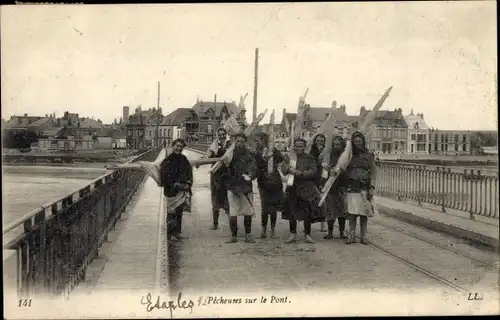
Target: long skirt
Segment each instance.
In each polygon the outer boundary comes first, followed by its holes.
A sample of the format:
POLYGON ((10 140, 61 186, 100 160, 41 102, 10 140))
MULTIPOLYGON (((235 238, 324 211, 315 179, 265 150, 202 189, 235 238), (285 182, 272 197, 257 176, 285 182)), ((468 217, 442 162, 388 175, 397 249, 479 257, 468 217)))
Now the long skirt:
POLYGON ((376 206, 374 200, 368 200, 367 197, 368 191, 361 191, 363 192, 356 193, 352 192, 348 192, 346 198, 348 214, 358 215, 363 216, 372 217, 379 212, 378 211, 376 206))
POLYGON ((277 211, 281 211, 283 207, 284 197, 283 191, 279 185, 274 191, 265 190, 259 187, 259 194, 261 202, 261 209, 263 214, 269 214, 277 211))
POLYGON ((214 178, 212 175, 210 178, 210 187, 211 195, 212 211, 217 213, 220 209, 224 209, 227 214, 229 210, 228 196, 226 186, 220 178, 214 178))
POLYGON ((326 212, 326 221, 330 221, 334 220, 338 218, 346 218, 348 209, 347 211, 346 193, 344 190, 340 190, 336 189, 337 190, 331 190, 327 196, 324 204, 326 212))
POLYGON ((167 218, 167 234, 170 235, 177 234, 181 233, 182 223, 182 219, 183 213, 191 213, 191 198, 188 192, 183 191, 178 193, 173 197, 164 197, 163 202, 163 209, 166 214, 167 218))
POLYGON ((325 221, 325 211, 323 207, 318 207, 319 199, 318 197, 314 197, 306 200, 299 197, 293 187, 287 189, 285 195, 285 199, 282 214, 282 219, 288 220, 292 217, 298 221, 302 221, 308 218, 311 223, 325 221))
POLYGON ((238 195, 229 190, 228 189, 227 196, 228 194, 229 210, 229 214, 232 218, 232 216, 255 216, 255 211, 253 207, 253 193, 245 194, 238 195))

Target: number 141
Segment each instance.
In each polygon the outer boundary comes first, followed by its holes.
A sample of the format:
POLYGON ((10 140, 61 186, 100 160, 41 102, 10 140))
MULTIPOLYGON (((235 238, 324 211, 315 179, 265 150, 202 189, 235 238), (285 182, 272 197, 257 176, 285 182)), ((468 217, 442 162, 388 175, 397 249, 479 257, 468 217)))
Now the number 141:
POLYGON ((18 307, 31 307, 31 299, 21 299, 20 301, 19 299, 18 307))

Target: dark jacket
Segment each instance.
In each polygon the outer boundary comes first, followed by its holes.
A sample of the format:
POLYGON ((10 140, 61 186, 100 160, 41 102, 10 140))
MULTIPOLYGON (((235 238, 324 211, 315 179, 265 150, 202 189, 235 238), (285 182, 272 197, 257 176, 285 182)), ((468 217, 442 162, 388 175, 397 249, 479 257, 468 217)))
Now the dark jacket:
POLYGON ((278 166, 284 159, 284 158, 280 151, 273 147, 273 172, 270 174, 268 171, 268 161, 265 160, 261 152, 257 151, 255 155, 257 167, 257 180, 259 188, 260 188, 266 191, 281 190, 282 186, 281 176, 278 171, 278 166))
POLYGON ((248 181, 244 179, 243 174, 248 175, 252 180, 256 178, 257 172, 257 168, 254 154, 246 147, 240 148, 235 148, 232 159, 228 167, 228 171, 227 184, 228 189, 237 195, 248 194, 253 192, 253 188, 252 181, 248 181))
POLYGON ((164 188, 164 195, 168 197, 173 197, 181 190, 188 190, 191 194, 191 188, 193 181, 193 170, 189 161, 185 155, 172 153, 167 156, 161 164, 160 171, 161 184, 164 188))
MULTIPOLYGON (((217 182, 224 182, 227 177, 228 173, 228 168, 223 163, 221 167, 215 173, 211 173, 211 176, 212 180, 217 180, 217 182)), ((231 143, 232 142, 228 141, 224 144, 218 144, 218 148, 217 153, 214 154, 212 150, 210 154, 209 158, 219 158, 223 156, 231 144, 231 143)), ((214 163, 212 166, 215 165, 214 163)))
POLYGON ((349 191, 354 192, 359 192, 363 190, 368 190, 373 183, 374 176, 375 172, 375 158, 373 153, 367 151, 363 152, 354 153, 350 162, 346 169, 345 174, 345 184, 349 191))

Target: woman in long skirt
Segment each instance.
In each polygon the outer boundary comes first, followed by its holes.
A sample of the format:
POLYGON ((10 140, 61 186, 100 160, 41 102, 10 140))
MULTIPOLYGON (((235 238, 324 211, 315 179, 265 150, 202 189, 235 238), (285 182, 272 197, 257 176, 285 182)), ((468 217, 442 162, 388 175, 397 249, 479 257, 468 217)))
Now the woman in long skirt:
POLYGON ((169 240, 179 240, 183 238, 181 235, 182 227, 182 217, 184 212, 190 212, 190 202, 192 193, 191 188, 193 181, 193 171, 190 163, 186 156, 182 154, 185 143, 182 139, 176 139, 172 144, 173 152, 164 159, 160 167, 160 173, 161 185, 163 186, 165 199, 164 204, 164 208, 167 212, 167 235, 169 240))
MULTIPOLYGON (((328 233, 323 239, 333 239, 334 220, 338 220, 341 240, 347 238, 344 234, 346 222, 347 208, 345 199, 346 195, 345 182, 345 174, 341 174, 335 181, 327 196, 325 204, 327 212, 327 217, 326 217, 328 228, 328 233)), ((345 149, 346 143, 344 139, 340 136, 335 136, 332 141, 332 148, 330 158, 330 167, 334 167, 337 163, 340 156, 345 149)))
POLYGON ((360 224, 360 233, 361 243, 368 244, 366 237, 368 217, 372 217, 374 213, 373 199, 376 174, 376 167, 375 158, 373 154, 367 150, 366 145, 365 138, 363 134, 359 132, 355 132, 352 136, 351 140, 352 148, 352 157, 350 162, 345 171, 345 185, 347 189, 347 194, 346 198, 350 231, 350 237, 345 244, 356 243, 355 235, 357 220, 359 216, 360 224))
MULTIPOLYGON (((315 179, 315 184, 319 191, 320 189, 321 191, 323 180, 321 176, 322 172, 322 164, 320 160, 320 156, 325 146, 326 139, 325 135, 321 134, 317 134, 313 139, 313 143, 310 149, 309 153, 315 160, 317 164, 317 171, 315 179)), ((311 223, 315 223, 320 222, 321 224, 321 232, 326 231, 324 223, 325 219, 326 212, 323 207, 318 207, 314 209, 313 215, 311 219, 311 223)))

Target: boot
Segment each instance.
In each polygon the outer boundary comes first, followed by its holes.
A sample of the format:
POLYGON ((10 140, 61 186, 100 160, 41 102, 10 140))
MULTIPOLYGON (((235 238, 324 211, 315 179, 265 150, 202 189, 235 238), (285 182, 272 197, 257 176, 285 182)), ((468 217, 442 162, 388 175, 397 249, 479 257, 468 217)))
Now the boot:
POLYGON ((267 227, 263 226, 262 225, 262 229, 260 238, 264 239, 267 238, 267 227))
POLYGON ((231 236, 231 237, 230 239, 225 242, 227 243, 234 243, 238 242, 238 240, 236 236, 231 236))
POLYGON ((305 241, 308 243, 315 243, 315 242, 310 235, 306 235, 305 237, 305 241))
POLYGON ((345 236, 344 230, 340 230, 340 234, 339 238, 342 239, 347 239, 347 236, 345 236))
POLYGON ((245 237, 245 242, 250 243, 254 243, 256 242, 252 235, 250 234, 246 234, 245 237))
POLYGON ((360 242, 365 245, 368 245, 368 241, 366 240, 367 226, 367 218, 365 217, 361 217, 360 220, 360 242))
POLYGON ((213 226, 209 229, 213 230, 217 230, 218 229, 218 225, 219 213, 220 212, 217 211, 213 212, 213 226))
POLYGON ((276 239, 275 231, 275 227, 273 226, 271 226, 271 233, 270 237, 273 239, 276 239))
POLYGON ((299 240, 297 235, 296 233, 292 233, 286 241, 286 243, 298 242, 298 240, 299 240))

